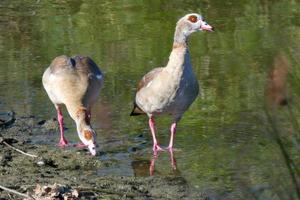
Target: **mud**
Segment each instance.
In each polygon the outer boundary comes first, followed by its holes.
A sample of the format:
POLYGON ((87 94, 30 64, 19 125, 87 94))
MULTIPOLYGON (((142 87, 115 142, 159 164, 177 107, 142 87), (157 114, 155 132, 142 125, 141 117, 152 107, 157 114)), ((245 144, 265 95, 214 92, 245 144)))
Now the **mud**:
MULTIPOLYGON (((36 199, 165 199, 210 199, 205 193, 190 187, 188 183, 181 177, 176 175, 170 176, 127 177, 122 176, 98 175, 97 171, 103 167, 114 167, 116 161, 107 160, 103 161, 96 157, 90 156, 86 150, 79 150, 75 148, 69 148, 61 149, 49 144, 53 134, 57 134, 57 123, 55 119, 45 120, 37 119, 33 116, 29 116, 19 117, 17 115, 14 121, 1 127, 0 134, 2 141, 0 139, 0 185, 16 190, 19 192, 35 195, 37 188, 51 188, 49 185, 59 184, 63 188, 74 191, 78 191, 78 195, 65 197, 61 194, 54 195, 47 197, 47 193, 37 194, 36 199), (3 141, 23 151, 37 156, 37 158, 26 156, 8 147, 3 141)), ((24 198, 0 189, 0 199, 22 199, 24 198)))

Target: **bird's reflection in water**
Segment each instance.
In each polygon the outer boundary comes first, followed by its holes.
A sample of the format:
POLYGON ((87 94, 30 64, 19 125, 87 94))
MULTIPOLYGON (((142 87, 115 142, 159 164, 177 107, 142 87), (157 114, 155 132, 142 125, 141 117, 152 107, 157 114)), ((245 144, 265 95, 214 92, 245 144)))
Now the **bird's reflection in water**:
POLYGON ((163 151, 161 152, 156 153, 158 154, 153 154, 151 155, 151 159, 149 160, 141 159, 143 160, 138 159, 131 162, 131 164, 134 174, 134 176, 138 177, 142 177, 153 176, 154 174, 159 175, 173 174, 174 175, 180 175, 180 171, 178 170, 177 165, 176 159, 174 156, 174 152, 172 151, 163 151), (171 171, 167 169, 167 172, 162 172, 162 169, 155 169, 155 165, 158 163, 163 164, 164 162, 164 156, 167 156, 168 154, 170 164, 171 166, 171 171))
MULTIPOLYGON (((155 163, 158 159, 159 155, 165 152, 158 152, 154 154, 153 153, 152 159, 150 161, 149 172, 150 176, 153 176, 155 171, 155 163)), ((169 155, 170 162, 171 166, 172 169, 174 174, 178 175, 179 173, 179 169, 178 171, 176 159, 174 156, 174 152, 172 151, 168 151, 169 155)))

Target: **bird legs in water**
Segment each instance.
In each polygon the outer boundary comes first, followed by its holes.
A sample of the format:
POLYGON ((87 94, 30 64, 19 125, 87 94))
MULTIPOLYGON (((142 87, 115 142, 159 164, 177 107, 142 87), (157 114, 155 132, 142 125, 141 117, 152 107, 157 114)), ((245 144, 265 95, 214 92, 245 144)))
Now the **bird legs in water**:
MULTIPOLYGON (((164 149, 158 145, 157 138, 156 140, 155 127, 155 122, 153 117, 150 117, 149 120, 149 125, 151 132, 153 140, 153 151, 155 155, 157 152, 158 151, 164 151, 164 149)), ((169 145, 166 150, 173 151, 174 142, 175 138, 177 122, 173 122, 170 129, 171 134, 170 137, 169 145)))
MULTIPOLYGON (((155 164, 156 159, 157 161, 159 151, 164 151, 164 149, 158 145, 155 132, 155 124, 154 119, 155 118, 151 117, 149 119, 149 125, 153 139, 153 157, 150 162, 150 165, 149 169, 151 177, 153 174, 154 176, 155 164)), ((173 149, 176 131, 177 122, 173 122, 170 129, 171 134, 170 137, 169 145, 167 148, 168 152, 169 150, 170 158, 170 162, 173 170, 176 171, 177 169, 176 159, 175 158, 173 153, 173 149)))
POLYGON ((158 144, 156 137, 155 130, 155 122, 153 117, 151 116, 149 119, 149 125, 151 132, 153 140, 153 150, 154 154, 157 154, 158 151, 163 151, 163 147, 162 149, 158 144))
POLYGON ((68 141, 65 139, 64 134, 64 125, 63 116, 61 110, 61 109, 58 105, 56 108, 57 112, 57 116, 60 129, 60 139, 58 145, 60 147, 64 147, 68 145, 68 141))

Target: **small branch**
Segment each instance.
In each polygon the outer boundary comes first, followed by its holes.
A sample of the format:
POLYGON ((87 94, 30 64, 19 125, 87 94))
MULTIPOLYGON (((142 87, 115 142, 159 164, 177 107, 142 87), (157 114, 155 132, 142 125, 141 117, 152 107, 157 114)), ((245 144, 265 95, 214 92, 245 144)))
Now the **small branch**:
POLYGON ((0 189, 1 189, 10 193, 11 193, 24 197, 30 199, 34 199, 32 200, 36 199, 34 198, 33 197, 19 192, 15 190, 10 189, 0 185, 0 189))
POLYGON ((36 158, 39 156, 31 154, 30 154, 22 151, 18 149, 4 141, 2 141, 2 143, 11 148, 18 152, 27 156, 34 157, 32 158, 36 158))

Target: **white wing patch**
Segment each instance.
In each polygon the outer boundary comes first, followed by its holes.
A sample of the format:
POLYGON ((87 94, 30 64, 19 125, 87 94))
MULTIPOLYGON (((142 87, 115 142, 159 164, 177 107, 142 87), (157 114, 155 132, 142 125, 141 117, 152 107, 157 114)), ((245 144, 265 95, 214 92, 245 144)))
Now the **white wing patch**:
POLYGON ((152 81, 150 81, 147 85, 146 87, 149 87, 152 83, 152 81))
POLYGON ((99 80, 101 80, 103 76, 100 74, 95 76, 97 77, 96 78, 99 80))

